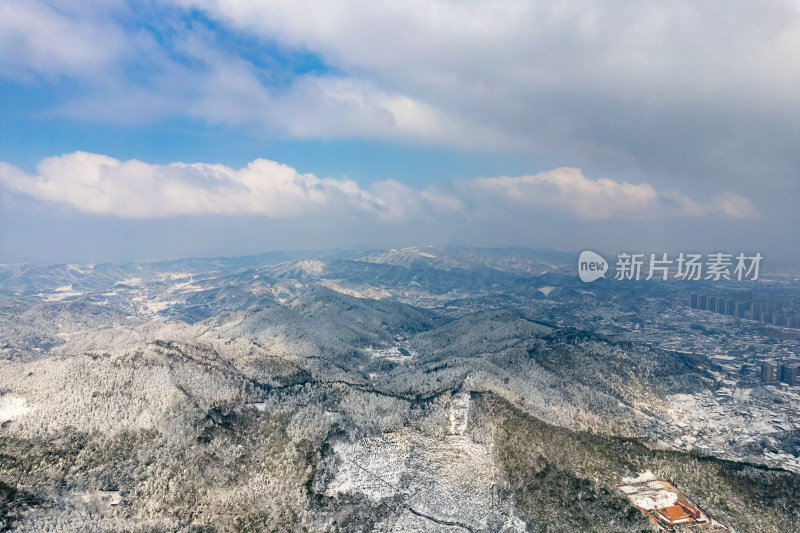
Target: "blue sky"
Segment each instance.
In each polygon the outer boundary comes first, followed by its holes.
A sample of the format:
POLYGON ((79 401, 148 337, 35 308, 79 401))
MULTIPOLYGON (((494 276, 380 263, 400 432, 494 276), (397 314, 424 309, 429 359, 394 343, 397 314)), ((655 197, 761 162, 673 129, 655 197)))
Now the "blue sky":
POLYGON ((92 262, 364 245, 390 247, 420 244, 515 245, 556 248, 652 251, 761 251, 767 259, 788 262, 800 259, 800 240, 796 236, 800 159, 800 5, 776 0, 765 7, 745 2, 547 2, 504 0, 490 2, 349 0, 310 1, 187 0, 134 2, 115 0, 87 3, 7 0, 0 7, 0 262, 92 262))

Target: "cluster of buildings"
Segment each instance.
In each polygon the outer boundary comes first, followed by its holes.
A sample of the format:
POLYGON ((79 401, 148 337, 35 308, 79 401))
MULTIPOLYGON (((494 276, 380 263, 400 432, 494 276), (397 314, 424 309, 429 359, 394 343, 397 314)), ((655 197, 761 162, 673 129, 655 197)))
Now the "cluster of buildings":
POLYGON ((705 310, 737 317, 750 319, 778 326, 794 328, 800 328, 800 313, 786 308, 786 302, 780 299, 764 300, 754 300, 751 291, 746 290, 732 292, 726 295, 715 295, 696 293, 690 294, 690 308, 705 310))
POLYGON ((798 385, 798 371, 800 367, 800 362, 794 360, 787 362, 779 362, 765 361, 761 363, 761 381, 764 383, 774 383, 781 382, 793 386, 798 385))
POLYGON ((659 531, 664 532, 727 531, 728 527, 711 518, 694 503, 670 481, 655 479, 641 479, 617 486, 636 507, 650 518, 659 531))

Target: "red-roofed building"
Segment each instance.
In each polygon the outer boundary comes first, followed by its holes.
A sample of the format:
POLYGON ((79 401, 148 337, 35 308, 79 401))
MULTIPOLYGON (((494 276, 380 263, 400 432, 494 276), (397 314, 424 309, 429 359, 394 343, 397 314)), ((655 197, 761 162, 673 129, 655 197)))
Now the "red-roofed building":
POLYGON ((656 510, 656 512, 660 518, 669 524, 672 525, 680 524, 694 521, 694 518, 680 505, 675 505, 668 507, 656 510))
POLYGON ((690 515, 693 519, 698 520, 701 518, 701 512, 695 507, 682 498, 678 498, 676 503, 684 509, 688 515, 690 515))

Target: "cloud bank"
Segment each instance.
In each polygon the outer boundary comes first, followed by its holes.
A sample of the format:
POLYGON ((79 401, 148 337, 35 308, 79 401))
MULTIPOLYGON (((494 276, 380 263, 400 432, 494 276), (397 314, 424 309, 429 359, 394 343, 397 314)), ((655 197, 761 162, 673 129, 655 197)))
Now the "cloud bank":
POLYGON ((732 181, 743 184, 769 172, 772 180, 790 184, 798 159, 800 100, 800 4, 787 0, 759 4, 723 1, 560 2, 504 0, 494 2, 358 0, 261 0, 179 0, 141 4, 119 0, 86 4, 7 0, 0 7, 0 75, 14 80, 69 79, 68 88, 48 112, 83 120, 131 123, 185 117, 217 124, 251 128, 297 139, 351 138, 535 154, 611 172, 624 166, 661 182, 732 181), (290 65, 297 55, 314 61, 315 68, 297 70, 290 65))
POLYGON ((432 188, 417 190, 393 180, 374 182, 366 190, 350 179, 321 178, 266 159, 257 159, 239 170, 217 164, 175 162, 167 165, 150 164, 136 160, 123 161, 104 155, 76 152, 42 160, 35 175, 30 175, 7 163, 0 163, 0 183, 7 189, 44 201, 66 204, 80 211, 123 218, 160 218, 187 215, 259 215, 272 218, 322 217, 339 216, 364 217, 385 222, 405 222, 422 217, 431 219, 456 213, 467 215, 495 210, 505 215, 508 208, 530 208, 561 211, 585 219, 626 219, 716 215, 738 218, 756 217, 757 213, 749 199, 729 191, 722 192, 704 204, 675 191, 658 191, 648 183, 633 184, 605 178, 594 180, 586 178, 579 168, 561 168, 529 176, 479 178, 454 182, 451 193, 432 188))
POLYGON ((258 241, 262 225, 278 228, 285 247, 330 227, 313 245, 355 244, 361 232, 373 231, 372 243, 383 244, 392 233, 418 240, 438 231, 442 242, 454 234, 464 243, 564 246, 591 238, 625 248, 635 232, 642 243, 669 242, 678 247, 695 238, 698 247, 763 246, 796 258, 800 252, 792 229, 800 196, 800 98, 800 4, 795 0, 760 3, 691 0, 620 2, 523 0, 398 2, 393 0, 179 0, 76 2, 57 0, 5 0, 0 3, 0 99, 5 102, 0 162, 0 250, 72 248, 93 232, 98 215, 108 222, 101 248, 136 227, 149 243, 152 228, 187 227, 174 241, 186 241, 201 216, 207 225, 196 238, 207 238, 219 224, 217 242, 227 243, 237 215, 259 227, 241 240, 275 248, 276 241, 258 241), (315 170, 315 175, 256 157, 263 155, 315 170), (223 161, 230 166, 200 163, 149 164, 153 161, 223 161), (63 235, 60 245, 50 237, 63 227, 63 235), (122 160, 73 150, 118 155, 122 160), (657 219, 667 224, 629 223, 657 219), (397 180, 370 182, 377 175, 397 180))

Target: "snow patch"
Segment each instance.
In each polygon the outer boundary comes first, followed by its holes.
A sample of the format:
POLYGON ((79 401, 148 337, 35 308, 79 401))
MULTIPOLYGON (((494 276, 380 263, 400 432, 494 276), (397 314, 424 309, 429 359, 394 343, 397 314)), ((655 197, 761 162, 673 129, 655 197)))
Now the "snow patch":
POLYGON ((0 398, 0 423, 4 423, 8 421, 13 420, 20 416, 27 414, 32 408, 27 406, 27 402, 24 398, 9 396, 0 398))
POLYGON ((321 285, 340 293, 358 298, 363 298, 377 300, 385 299, 392 297, 392 293, 383 288, 369 287, 362 289, 358 289, 346 287, 334 280, 327 279, 321 281, 321 285))
POLYGON ((326 266, 324 262, 316 260, 303 260, 296 263, 297 268, 307 274, 321 274, 324 270, 326 266))
POLYGON ((630 484, 637 483, 641 483, 649 481, 652 481, 657 479, 655 475, 651 471, 647 471, 640 474, 636 477, 627 477, 622 479, 623 483, 630 484))
POLYGON ((54 302, 61 301, 67 298, 81 296, 82 292, 72 290, 72 285, 65 285, 54 289, 55 293, 40 293, 36 295, 44 301, 49 302, 54 302))
POLYGON ((387 348, 375 347, 365 347, 364 350, 371 358, 382 358, 394 362, 402 363, 410 361, 416 354, 415 352, 408 350, 395 346, 385 347, 387 348))
POLYGON ((544 286, 546 287, 541 287, 537 289, 544 295, 544 296, 549 297, 549 295, 552 291, 556 289, 556 287, 550 286, 544 286))
POLYGON ((453 435, 464 435, 467 430, 470 405, 470 392, 462 392, 453 396, 451 400, 450 415, 450 433, 453 435))

